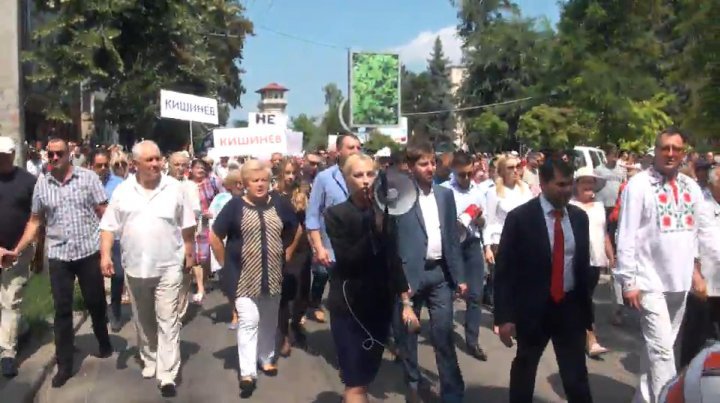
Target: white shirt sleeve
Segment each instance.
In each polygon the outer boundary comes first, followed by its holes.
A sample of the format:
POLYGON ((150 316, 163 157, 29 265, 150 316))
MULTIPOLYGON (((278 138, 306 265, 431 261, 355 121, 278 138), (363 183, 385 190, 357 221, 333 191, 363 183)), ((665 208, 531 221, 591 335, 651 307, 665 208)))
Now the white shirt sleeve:
POLYGON ((637 246, 636 242, 637 234, 641 224, 642 214, 644 206, 644 189, 641 182, 630 182, 625 188, 621 196, 621 204, 619 218, 617 241, 617 267, 614 273, 622 285, 623 290, 632 290, 636 286, 635 282, 637 275, 638 266, 637 261, 637 246))
POLYGON ((483 238, 485 245, 490 245, 493 238, 493 234, 497 231, 500 225, 499 221, 496 216, 497 212, 498 199, 496 189, 492 188, 487 192, 485 216, 486 222, 483 231, 483 238))
POLYGON ((116 189, 108 205, 105 210, 100 222, 99 228, 103 231, 107 231, 115 234, 120 231, 121 225, 120 212, 118 208, 119 200, 118 202, 120 192, 117 191, 121 189, 116 189))
POLYGON ((181 188, 180 195, 180 207, 179 218, 180 228, 185 229, 193 227, 197 225, 196 216, 196 212, 200 209, 195 210, 195 206, 193 206, 193 200, 191 200, 190 192, 185 190, 186 189, 181 188))

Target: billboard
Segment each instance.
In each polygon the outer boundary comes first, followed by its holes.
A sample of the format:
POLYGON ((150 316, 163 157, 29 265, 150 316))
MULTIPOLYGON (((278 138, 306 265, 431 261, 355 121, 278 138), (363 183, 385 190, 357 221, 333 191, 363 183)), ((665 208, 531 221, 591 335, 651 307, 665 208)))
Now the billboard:
POLYGON ((399 53, 383 53, 351 52, 349 56, 350 82, 350 127, 361 127, 398 126, 400 122, 400 102, 401 98, 400 85, 401 69, 399 53))

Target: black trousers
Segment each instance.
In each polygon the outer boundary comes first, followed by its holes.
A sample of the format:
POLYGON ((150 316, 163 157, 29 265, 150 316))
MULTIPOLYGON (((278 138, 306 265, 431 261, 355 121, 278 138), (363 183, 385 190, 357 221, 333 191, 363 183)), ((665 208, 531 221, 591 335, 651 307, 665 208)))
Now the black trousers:
POLYGON ((100 269, 99 252, 87 257, 73 261, 49 260, 49 273, 55 310, 54 323, 54 332, 58 369, 71 371, 73 367, 74 343, 73 320, 73 298, 75 278, 77 278, 84 301, 92 320, 93 331, 101 347, 109 347, 110 343, 107 326, 107 311, 103 279, 100 269))
POLYGON ((540 325, 529 329, 521 324, 516 324, 517 338, 517 351, 511 367, 510 382, 510 403, 532 403, 533 397, 537 368, 542 355, 549 341, 552 341, 564 390, 569 403, 592 403, 589 384, 585 353, 586 330, 582 324, 580 312, 580 305, 571 292, 559 304, 549 301, 545 311, 544 317, 540 319, 540 325))
POLYGON ((696 296, 692 293, 688 293, 685 312, 681 329, 681 340, 680 367, 682 368, 688 365, 693 358, 705 347, 708 340, 712 339, 716 340, 720 339, 720 297, 709 297, 704 301, 696 296))

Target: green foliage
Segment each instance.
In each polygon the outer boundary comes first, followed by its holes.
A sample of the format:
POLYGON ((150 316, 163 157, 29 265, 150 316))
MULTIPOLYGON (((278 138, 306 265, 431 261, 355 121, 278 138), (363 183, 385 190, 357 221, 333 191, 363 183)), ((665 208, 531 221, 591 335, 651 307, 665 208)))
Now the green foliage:
POLYGON ((368 135, 367 141, 363 144, 363 148, 371 153, 375 153, 379 150, 383 148, 388 147, 393 151, 399 150, 401 146, 396 142, 389 136, 383 134, 376 130, 372 130, 368 135))
POLYGON ((658 93, 652 99, 644 101, 632 102, 630 106, 631 114, 628 124, 628 132, 618 141, 621 148, 638 152, 643 152, 653 146, 653 141, 657 134, 665 128, 673 124, 673 121, 663 109, 669 105, 673 100, 673 96, 665 93, 658 93))
POLYGON ((352 75, 351 92, 352 112, 351 125, 357 126, 398 125, 399 107, 398 91, 399 81, 399 55, 391 54, 363 53, 353 53, 351 63, 352 75))
POLYGON ((235 107, 240 106, 240 97, 244 90, 240 79, 243 44, 247 35, 252 34, 252 25, 243 15, 243 8, 239 0, 169 0, 163 1, 107 0, 65 0, 48 8, 45 0, 36 0, 37 6, 50 14, 49 20, 32 34, 39 46, 24 55, 24 60, 32 63, 33 68, 28 80, 44 87, 49 98, 44 111, 50 119, 69 121, 69 106, 79 95, 80 83, 88 91, 98 91, 104 94, 104 115, 117 128, 127 143, 138 137, 150 138, 168 135, 188 139, 187 128, 183 132, 157 133, 159 89, 167 89, 217 98, 220 102, 235 107))
MULTIPOLYGON (((427 71, 428 77, 428 96, 425 103, 426 111, 447 111, 454 108, 455 104, 451 92, 449 61, 444 55, 442 44, 438 36, 434 44, 433 50, 428 61, 427 71)), ((427 131, 429 138, 436 146, 443 143, 452 143, 455 136, 455 120, 452 112, 441 112, 426 116, 427 131)))
POLYGON ((585 111, 571 108, 552 107, 545 104, 542 104, 534 107, 520 117, 519 125, 516 135, 524 144, 533 149, 562 149, 582 144, 593 138, 595 129, 594 124, 594 116, 590 115, 585 111))
POLYGON ((466 141, 470 150, 477 152, 478 151, 501 151, 502 145, 508 133, 509 125, 492 111, 486 111, 480 115, 471 118, 466 121, 467 127, 467 132, 466 141))
POLYGON ((291 126, 294 131, 301 132, 304 134, 303 141, 303 146, 305 150, 315 150, 322 146, 324 149, 327 143, 327 134, 323 133, 316 123, 314 119, 305 114, 301 114, 291 120, 291 126))

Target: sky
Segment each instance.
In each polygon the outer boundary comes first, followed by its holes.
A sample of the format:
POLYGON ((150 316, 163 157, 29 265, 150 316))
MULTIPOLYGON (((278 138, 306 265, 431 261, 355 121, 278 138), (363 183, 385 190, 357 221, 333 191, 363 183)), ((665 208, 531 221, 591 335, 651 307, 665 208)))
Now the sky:
MULTIPOLYGON (((305 113, 311 116, 320 116, 325 110, 322 87, 334 81, 346 94, 348 82, 347 48, 356 51, 390 51, 400 53, 402 63, 415 72, 424 69, 436 37, 440 37, 447 57, 455 64, 461 62, 460 42, 456 35, 457 11, 448 0, 241 0, 246 8, 246 14, 255 26, 255 35, 248 38, 245 45, 241 66, 245 71, 241 78, 247 92, 241 98, 242 108, 231 111, 231 119, 247 119, 247 113, 256 111, 259 95, 254 92, 272 82, 277 82, 290 90, 286 95, 288 102, 287 115, 294 116, 305 113)), ((515 0, 525 16, 545 17, 556 23, 559 13, 557 0, 515 0)))

